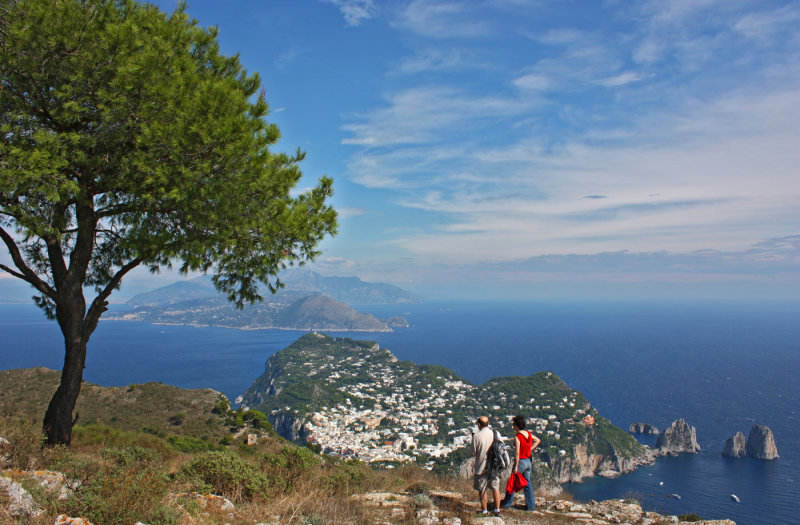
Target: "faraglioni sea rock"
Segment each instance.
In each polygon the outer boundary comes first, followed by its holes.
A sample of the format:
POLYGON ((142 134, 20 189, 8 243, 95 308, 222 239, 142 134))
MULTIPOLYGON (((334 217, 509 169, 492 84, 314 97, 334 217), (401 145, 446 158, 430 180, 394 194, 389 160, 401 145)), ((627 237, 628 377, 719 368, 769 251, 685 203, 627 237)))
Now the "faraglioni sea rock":
POLYGON ((636 422, 631 424, 628 429, 630 433, 639 434, 657 435, 660 433, 658 428, 655 426, 647 423, 641 422, 636 422))
POLYGON ((675 421, 660 434, 656 444, 656 448, 661 455, 674 455, 682 453, 695 453, 701 449, 697 441, 695 428, 688 425, 688 423, 682 418, 675 421))
POLYGON ((747 439, 746 448, 747 456, 759 459, 770 460, 775 459, 779 457, 772 430, 768 427, 760 424, 754 424, 747 439))
POLYGON ((740 458, 746 456, 746 440, 744 434, 741 432, 736 432, 734 435, 726 440, 722 455, 736 458, 740 458))

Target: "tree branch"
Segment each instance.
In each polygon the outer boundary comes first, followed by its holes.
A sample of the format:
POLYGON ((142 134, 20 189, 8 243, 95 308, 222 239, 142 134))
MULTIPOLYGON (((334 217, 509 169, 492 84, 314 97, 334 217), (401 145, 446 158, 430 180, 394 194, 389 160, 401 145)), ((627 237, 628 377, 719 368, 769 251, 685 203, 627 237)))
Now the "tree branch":
POLYGON ((144 261, 143 258, 137 257, 121 267, 92 302, 85 319, 85 328, 88 329, 88 333, 92 333, 96 327, 100 317, 106 309, 108 296, 118 287, 122 279, 125 275, 144 261))
POLYGON ((25 281, 32 285, 40 292, 52 299, 56 299, 56 291, 38 276, 26 263, 17 245, 12 236, 0 226, 0 236, 6 245, 10 255, 14 264, 20 271, 19 273, 12 270, 8 267, 4 265, 0 265, 1 268, 12 275, 25 281))

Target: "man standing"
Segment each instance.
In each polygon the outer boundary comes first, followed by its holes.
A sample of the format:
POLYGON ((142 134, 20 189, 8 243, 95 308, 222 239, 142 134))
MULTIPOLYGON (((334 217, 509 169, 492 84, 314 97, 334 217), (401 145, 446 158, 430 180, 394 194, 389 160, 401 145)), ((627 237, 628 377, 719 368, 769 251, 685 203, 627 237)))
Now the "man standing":
POLYGON ((475 458, 473 470, 474 488, 478 492, 483 514, 488 514, 488 497, 487 490, 492 489, 494 499, 495 515, 500 515, 500 477, 499 473, 493 473, 487 460, 487 454, 493 444, 494 438, 494 434, 492 430, 489 426, 489 420, 487 416, 482 416, 477 419, 478 432, 474 433, 472 437, 472 453, 475 458))

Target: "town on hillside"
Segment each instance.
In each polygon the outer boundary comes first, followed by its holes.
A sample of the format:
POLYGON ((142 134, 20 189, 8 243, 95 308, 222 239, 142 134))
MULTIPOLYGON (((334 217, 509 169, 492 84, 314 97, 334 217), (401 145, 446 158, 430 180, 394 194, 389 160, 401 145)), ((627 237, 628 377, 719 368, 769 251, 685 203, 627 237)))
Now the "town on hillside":
POLYGON ((274 421, 286 421, 288 414, 294 425, 277 425, 276 429, 290 439, 310 442, 326 454, 370 462, 395 462, 416 461, 431 469, 437 465, 452 464, 451 458, 463 457, 478 416, 488 414, 502 435, 511 435, 510 418, 519 412, 526 416, 530 429, 543 440, 538 451, 549 464, 570 454, 578 444, 593 441, 599 448, 611 440, 630 446, 635 440, 600 416, 579 391, 571 389, 552 372, 542 372, 526 378, 518 377, 498 378, 479 386, 472 385, 444 367, 401 361, 375 343, 310 334, 270 358, 266 372, 238 400, 243 406, 261 409, 274 421))

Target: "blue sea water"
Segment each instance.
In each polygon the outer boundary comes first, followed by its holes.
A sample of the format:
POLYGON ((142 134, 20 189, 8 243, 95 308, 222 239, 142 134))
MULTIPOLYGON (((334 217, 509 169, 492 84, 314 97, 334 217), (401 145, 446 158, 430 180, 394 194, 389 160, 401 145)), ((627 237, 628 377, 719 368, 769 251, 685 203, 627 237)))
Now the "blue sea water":
MULTIPOLYGON (((365 333, 332 334, 377 341, 402 359, 445 365, 475 384, 502 375, 525 375, 549 369, 587 396, 600 412, 624 429, 633 421, 646 421, 662 428, 680 416, 696 427, 701 453, 660 459, 657 463, 614 480, 593 479, 566 487, 579 500, 635 497, 651 510, 678 514, 695 512, 706 518, 731 518, 741 525, 766 523, 786 525, 800 522, 800 380, 800 307, 789 303, 538 303, 466 303, 366 306, 359 308, 382 317, 405 314, 412 327, 385 334, 365 333), (777 461, 735 460, 720 456, 725 439, 738 430, 746 434, 755 422, 772 427, 781 456, 777 461), (734 503, 729 495, 737 493, 742 503, 734 503)), ((250 331, 102 321, 90 343, 85 380, 104 385, 122 385, 153 380, 188 388, 211 387, 235 399, 262 371, 267 357, 294 341, 302 332, 272 330, 250 331)), ((0 305, 0 369, 40 366, 60 368, 64 350, 57 326, 29 305, 0 305)))

